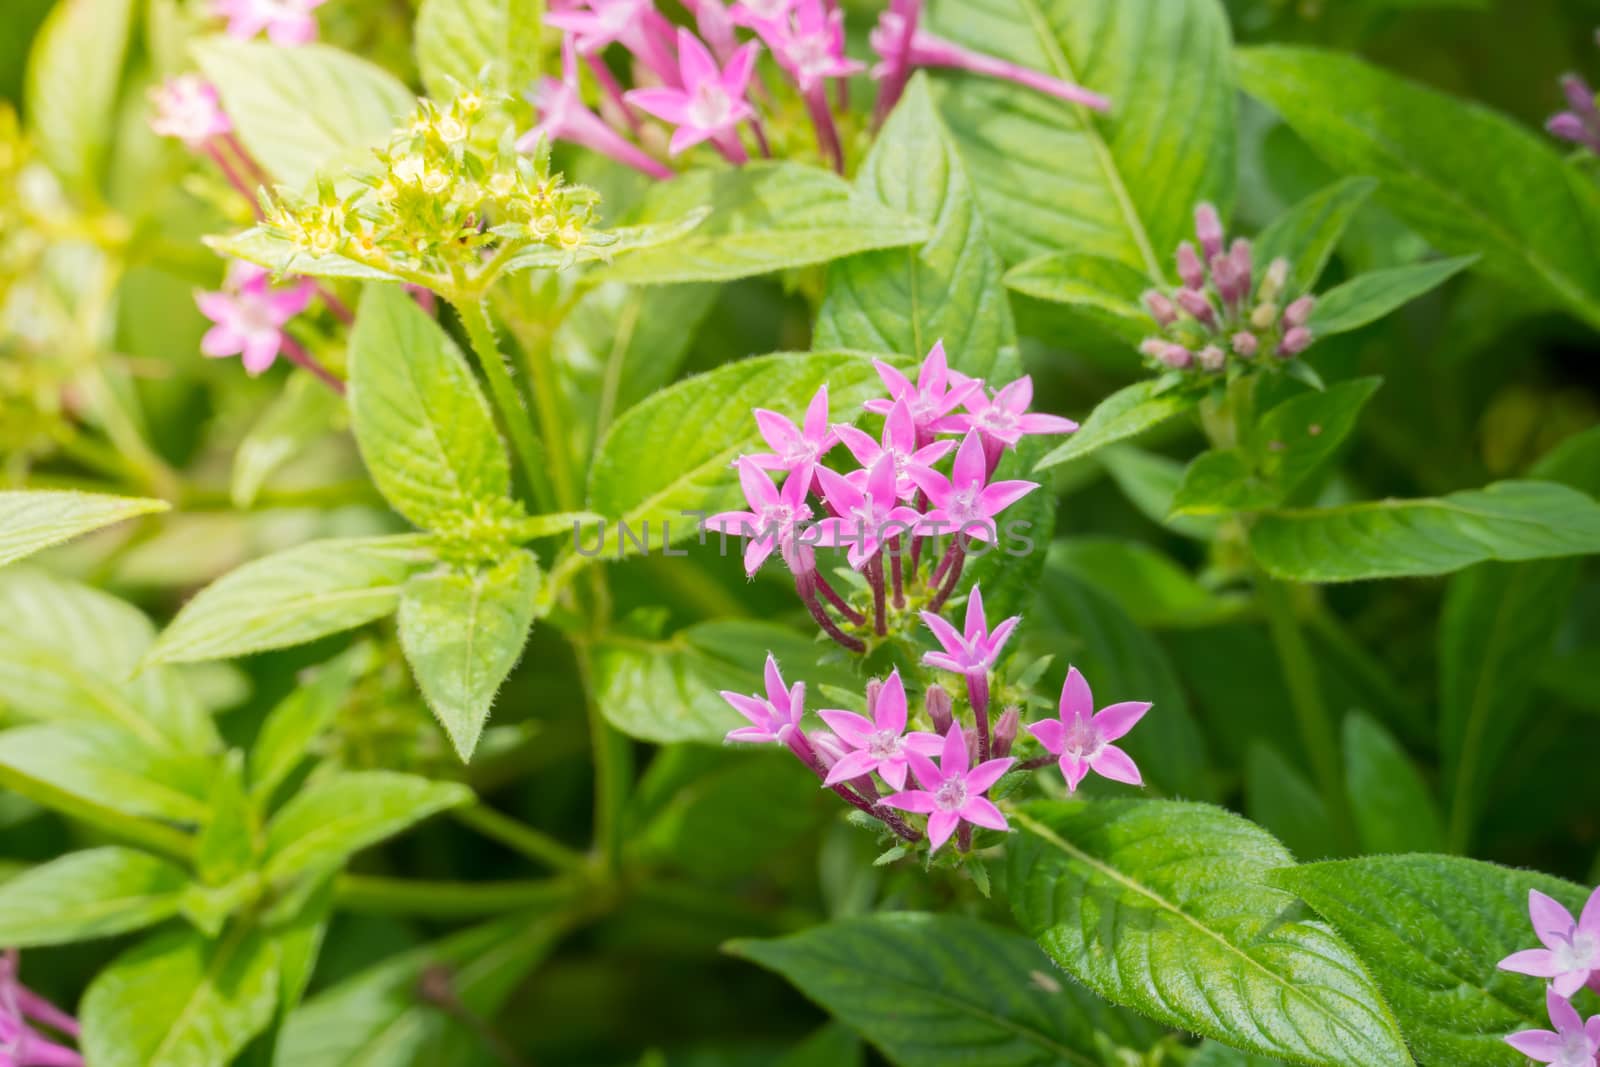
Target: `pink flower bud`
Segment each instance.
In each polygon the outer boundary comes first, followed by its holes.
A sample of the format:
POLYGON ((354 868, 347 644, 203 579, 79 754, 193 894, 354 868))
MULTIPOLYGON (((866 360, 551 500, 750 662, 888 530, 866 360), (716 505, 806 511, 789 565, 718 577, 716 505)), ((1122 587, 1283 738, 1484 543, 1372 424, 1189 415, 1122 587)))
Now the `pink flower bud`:
POLYGON ((1270 263, 1260 286, 1257 298, 1262 302, 1275 303, 1287 283, 1290 267, 1289 261, 1283 257, 1277 257, 1270 263))
POLYGON ((1008 705, 994 727, 991 756, 996 759, 1009 755, 1020 728, 1020 713, 1018 707, 1008 705))
POLYGON ((1247 331, 1241 331, 1234 334, 1231 339, 1231 345, 1235 353, 1244 358, 1251 358, 1255 356, 1259 347, 1259 340, 1254 334, 1247 331))
POLYGON ((1182 289, 1177 294, 1177 301, 1184 311, 1201 323, 1207 326, 1214 326, 1216 322, 1215 310, 1209 300, 1203 293, 1190 289, 1182 289))
POLYGON ((876 710, 879 696, 883 688, 882 680, 875 678, 867 680, 865 691, 866 699, 866 714, 869 719, 876 717, 876 710))
POLYGON ((1225 364, 1225 354, 1221 348, 1213 344, 1204 347, 1197 353, 1197 360, 1201 368, 1209 372, 1221 371, 1225 364))
POLYGON ((1569 106, 1573 112, 1580 116, 1596 113, 1596 100, 1594 91, 1583 78, 1575 74, 1567 74, 1561 80, 1561 85, 1569 106))
POLYGON ((1587 147, 1600 153, 1600 136, 1590 130, 1579 116, 1571 112, 1562 112, 1549 119, 1546 124, 1547 131, 1560 139, 1587 147))
POLYGON ((1185 369, 1192 365, 1194 355, 1187 349, 1181 345, 1169 342, 1163 342, 1161 347, 1155 356, 1162 364, 1174 369, 1185 369))
POLYGON ((1184 241, 1179 246, 1176 259, 1178 273, 1185 287, 1191 290, 1200 290, 1205 286, 1206 272, 1192 244, 1184 241))
POLYGON ((1172 325, 1178 319, 1178 312, 1171 299, 1161 292, 1152 289, 1147 291, 1143 294, 1143 300, 1152 317, 1164 328, 1172 325))
POLYGON ((1283 338, 1278 348, 1278 356, 1285 358, 1290 358, 1299 354, 1309 347, 1313 340, 1313 335, 1308 329, 1302 326, 1298 326, 1289 330, 1283 338))
POLYGON ((1241 299, 1248 293, 1253 272, 1253 251, 1251 241, 1241 238, 1233 242, 1230 251, 1230 257, 1237 275, 1242 279, 1242 287, 1239 295, 1241 299))
POLYGON ((1242 294, 1243 287, 1237 267, 1230 255, 1219 255, 1212 258, 1210 264, 1211 276, 1224 303, 1230 309, 1236 306, 1242 294))
POLYGON ((942 735, 947 733, 953 721, 952 699, 949 693, 938 685, 931 685, 927 690, 925 696, 925 707, 935 732, 942 735))
POLYGON ((1224 245, 1224 233, 1221 221, 1216 208, 1208 203, 1202 203, 1195 210, 1196 235, 1207 260, 1211 260, 1222 252, 1224 245))
POLYGON ((1315 305, 1315 298, 1310 295, 1305 295, 1290 303, 1284 311, 1283 320, 1287 327, 1302 327, 1306 325, 1315 305))

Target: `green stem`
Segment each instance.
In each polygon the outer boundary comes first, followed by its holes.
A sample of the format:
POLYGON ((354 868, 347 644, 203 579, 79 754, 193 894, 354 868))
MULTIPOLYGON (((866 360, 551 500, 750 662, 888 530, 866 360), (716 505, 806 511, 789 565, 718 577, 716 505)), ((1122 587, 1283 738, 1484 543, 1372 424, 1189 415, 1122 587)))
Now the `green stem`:
POLYGON ((577 872, 585 868, 586 860, 583 855, 544 833, 482 804, 453 809, 451 815, 459 822, 527 857, 561 872, 577 872))
POLYGON ((600 710, 595 695, 590 649, 586 640, 574 640, 573 647, 586 697, 595 775, 595 848, 603 859, 607 871, 614 873, 621 868, 623 841, 622 817, 631 786, 632 748, 628 738, 613 729, 600 710))
POLYGON ((552 335, 548 328, 529 332, 523 339, 523 351, 544 448, 549 460, 558 509, 576 510, 581 504, 577 487, 575 465, 562 429, 568 424, 562 413, 558 377, 553 360, 552 335))
POLYGON ((571 902, 582 890, 580 883, 568 877, 545 880, 470 883, 422 881, 344 874, 338 878, 335 887, 337 905, 342 910, 381 915, 416 915, 440 918, 452 918, 499 914, 526 909, 554 908, 571 902))
POLYGON ((491 393, 533 494, 536 510, 540 512, 555 510, 555 496, 530 416, 500 354, 487 310, 481 297, 452 294, 449 298, 462 322, 488 381, 491 393))

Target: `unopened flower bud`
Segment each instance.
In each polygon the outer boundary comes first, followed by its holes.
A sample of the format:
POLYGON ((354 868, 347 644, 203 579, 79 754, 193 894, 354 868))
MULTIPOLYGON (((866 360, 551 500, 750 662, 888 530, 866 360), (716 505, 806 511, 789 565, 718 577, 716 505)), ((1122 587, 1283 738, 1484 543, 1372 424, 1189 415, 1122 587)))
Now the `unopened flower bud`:
POLYGON ((1177 267, 1178 273, 1185 287, 1191 290, 1199 290, 1204 287, 1206 278, 1205 269, 1192 244, 1186 241, 1180 244, 1177 253, 1177 267))
POLYGON ((1278 317, 1279 309, 1275 302, 1265 302, 1258 305, 1253 311, 1250 317, 1250 324, 1258 330, 1266 330, 1272 328, 1278 317))
POLYGON ((1290 327, 1302 327, 1307 324, 1315 304, 1315 298, 1309 295, 1305 295, 1290 303, 1285 309, 1283 315, 1283 322, 1290 327))
POLYGON ((1219 215, 1215 207, 1209 203, 1202 203, 1195 210, 1196 233, 1207 260, 1211 260, 1222 252, 1224 241, 1224 232, 1219 215))
POLYGON ((1245 331, 1241 331, 1234 334, 1231 339, 1231 345, 1235 353, 1241 357, 1247 359, 1255 356, 1259 347, 1259 341, 1255 334, 1245 331))
POLYGON ((1161 292, 1152 289, 1147 291, 1143 295, 1143 300, 1152 317, 1163 327, 1170 326, 1177 320, 1178 312, 1171 299, 1161 292))
POLYGON ((1166 342, 1157 354, 1156 358, 1165 365, 1173 369, 1185 369, 1191 366, 1193 362, 1193 354, 1183 346, 1175 343, 1166 342))
POLYGON ((1190 289, 1183 289, 1178 292, 1177 301, 1184 311, 1199 322, 1209 327, 1216 324, 1215 310, 1209 300, 1203 293, 1190 289))
POLYGON ((1236 306, 1247 283, 1241 285, 1241 279, 1235 262, 1230 255, 1219 255, 1212 258, 1210 265, 1211 276, 1224 303, 1230 309, 1236 306))
POLYGON ((1196 354, 1196 359, 1200 367, 1209 372, 1221 371, 1225 364, 1225 354, 1221 348, 1213 344, 1204 347, 1196 354))
POLYGON ((1575 74, 1567 74, 1561 78, 1561 85, 1569 106, 1579 116, 1596 113, 1596 99, 1594 91, 1583 78, 1575 74))
POLYGON ((1266 303, 1275 303, 1282 293, 1287 282, 1290 269, 1289 261, 1283 257, 1277 257, 1268 266, 1257 294, 1259 300, 1266 303))
POLYGON ((1285 335, 1278 348, 1278 356, 1285 358, 1290 358, 1299 354, 1309 347, 1313 339, 1312 331, 1302 326, 1291 328, 1285 335))
POLYGON ((455 144, 464 140, 467 135, 467 128, 459 119, 448 115, 439 120, 436 127, 440 139, 447 144, 455 144))
POLYGON ((995 725, 993 733, 992 755, 995 759, 1008 756, 1017 736, 1020 726, 1020 713, 1018 707, 1008 705, 995 725))
POLYGON ((952 699, 949 693, 937 684, 928 687, 925 696, 925 708, 933 727, 934 732, 943 735, 947 733, 953 722, 952 699))
POLYGON ((446 172, 436 169, 429 169, 422 176, 421 183, 423 190, 432 195, 436 195, 442 192, 449 184, 450 178, 446 172))
POLYGON ((1249 292, 1253 271, 1253 251, 1251 242, 1246 239, 1240 238, 1231 243, 1230 256, 1235 270, 1241 281, 1242 288, 1239 295, 1240 299, 1249 292))
POLYGON ((879 696, 883 688, 883 682, 879 679, 874 678, 868 680, 865 687, 866 709, 866 716, 870 719, 876 719, 876 708, 879 696))

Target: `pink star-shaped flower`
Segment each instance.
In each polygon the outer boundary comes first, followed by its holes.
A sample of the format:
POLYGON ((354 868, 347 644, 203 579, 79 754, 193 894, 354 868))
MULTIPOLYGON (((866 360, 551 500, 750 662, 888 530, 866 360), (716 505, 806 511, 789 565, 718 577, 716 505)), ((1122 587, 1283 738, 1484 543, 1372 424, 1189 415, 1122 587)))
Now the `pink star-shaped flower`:
POLYGON ((155 111, 149 121, 151 129, 160 136, 177 138, 191 149, 199 148, 212 138, 230 133, 233 127, 230 119, 223 110, 215 87, 197 75, 187 74, 167 79, 162 85, 151 90, 150 95, 155 111))
POLYGON ((582 0, 548 12, 545 22, 562 30, 573 43, 580 54, 591 57, 617 42, 638 58, 660 79, 669 86, 678 84, 678 67, 672 55, 672 25, 655 7, 654 0, 582 0))
POLYGON ((539 117, 538 123, 519 138, 515 145, 519 151, 530 152, 536 147, 541 137, 578 144, 605 155, 658 179, 667 179, 673 176, 672 170, 625 138, 583 103, 577 64, 578 47, 573 36, 568 36, 562 42, 562 75, 560 79, 545 76, 536 83, 530 97, 539 117))
POLYGON ((798 681, 791 687, 786 687, 774 657, 769 652, 764 673, 766 698, 723 691, 719 694, 752 725, 731 730, 724 739, 729 742, 765 743, 772 742, 788 744, 792 733, 798 729, 804 712, 805 685, 798 681))
POLYGON ((309 43, 318 37, 318 24, 312 12, 327 0, 214 0, 212 9, 215 14, 228 20, 225 31, 229 36, 239 40, 251 40, 264 31, 273 44, 285 47, 291 47, 309 43))
POLYGON ((1506 1042, 1521 1053, 1538 1062, 1559 1067, 1594 1067, 1600 1048, 1600 1015, 1592 1017, 1585 1023, 1576 1008, 1552 987, 1547 990, 1547 1009, 1555 1031, 1535 1030, 1524 1031, 1505 1037, 1506 1042))
POLYGON ((1074 791, 1090 771, 1112 780, 1133 785, 1143 785, 1140 772, 1129 755, 1112 743, 1129 732, 1152 706, 1147 702, 1127 702, 1111 705, 1096 713, 1090 686, 1076 668, 1071 668, 1061 692, 1058 719, 1029 724, 1026 729, 1051 753, 1059 757, 1059 765, 1070 791, 1074 791))
POLYGON ((900 499, 909 501, 915 496, 919 477, 933 473, 931 465, 944 457, 955 445, 950 441, 936 441, 919 449, 918 437, 908 398, 902 397, 892 407, 885 421, 880 441, 854 426, 842 425, 835 428, 835 433, 863 468, 871 468, 882 458, 887 457, 893 465, 896 491, 900 499))
POLYGON ((747 574, 753 576, 775 549, 781 549, 786 562, 797 574, 814 568, 811 546, 801 544, 802 525, 810 519, 812 512, 806 500, 811 474, 805 467, 789 476, 780 492, 770 476, 747 457, 738 463, 739 476, 750 510, 718 513, 706 519, 705 527, 725 535, 749 538, 744 557, 747 574))
POLYGON ((1600 977, 1600 887, 1590 895, 1576 922, 1563 905, 1537 890, 1529 890, 1529 909, 1534 931, 1545 948, 1518 951, 1500 962, 1499 969, 1552 980, 1552 987, 1561 997, 1570 998, 1593 976, 1600 977))
POLYGON ((844 710, 825 710, 818 712, 842 741, 853 750, 833 765, 825 781, 829 786, 875 772, 894 790, 904 789, 908 768, 907 757, 912 750, 929 757, 936 754, 943 743, 936 735, 921 733, 905 734, 908 717, 907 697, 897 667, 885 681, 869 711, 869 718, 844 710))
POLYGON ((849 77, 865 69, 865 65, 847 58, 844 51, 844 11, 838 8, 829 11, 820 0, 798 0, 782 15, 769 19, 752 20, 752 25, 760 35, 778 63, 793 79, 802 93, 810 93, 823 86, 828 78, 849 77))
POLYGON ((987 626, 980 587, 974 585, 969 593, 963 634, 937 613, 925 611, 921 613, 922 619, 942 646, 942 650, 924 654, 922 662, 926 665, 960 674, 985 676, 992 669, 1012 631, 1021 620, 1021 616, 1013 616, 1002 621, 991 634, 987 626))
POLYGON ((815 468, 824 456, 838 441, 838 434, 829 424, 829 401, 827 385, 818 390, 807 407, 802 426, 796 426, 792 420, 776 412, 765 409, 756 409, 754 415, 762 436, 773 452, 754 454, 744 458, 758 467, 770 470, 784 470, 793 473, 798 470, 815 468))
POLYGON ((919 531, 934 536, 958 533, 964 538, 989 542, 997 540, 997 515, 1037 488, 1039 484, 1023 480, 1004 480, 988 484, 989 462, 980 432, 969 431, 958 449, 950 479, 931 469, 911 469, 911 477, 926 495, 932 507, 922 518, 919 531))
POLYGON ((301 279, 286 287, 273 288, 267 270, 237 260, 230 266, 223 290, 214 292, 197 291, 194 297, 199 308, 214 324, 203 337, 200 345, 203 355, 215 358, 240 355, 246 371, 254 377, 271 366, 284 346, 292 343, 283 328, 287 322, 306 309, 316 288, 309 279, 301 279))
POLYGON ((973 825, 1001 831, 1009 830, 1009 825, 1000 810, 983 795, 1016 761, 1012 758, 991 759, 969 770, 969 756, 961 725, 953 722, 943 741, 940 762, 937 768, 928 757, 913 749, 907 753, 907 762, 921 789, 895 793, 881 802, 888 807, 928 816, 927 829, 931 851, 937 851, 964 821, 973 825))
POLYGON ((847 559, 852 567, 859 570, 878 555, 886 541, 914 529, 921 516, 914 509, 897 504, 894 456, 884 453, 865 474, 862 485, 827 468, 817 468, 824 495, 837 517, 825 519, 818 523, 817 544, 834 547, 847 547, 847 559))
POLYGON ((1030 376, 1024 375, 1001 389, 991 397, 980 392, 966 401, 967 414, 956 414, 942 421, 941 430, 961 432, 975 429, 984 435, 986 442, 995 441, 1012 448, 1026 435, 1071 433, 1078 429, 1078 424, 1072 420, 1053 415, 1027 412, 1034 392, 1030 376))
POLYGON ((743 160, 745 154, 735 132, 739 124, 756 116, 746 97, 759 45, 752 41, 738 48, 722 71, 704 44, 689 29, 678 29, 678 59, 682 88, 663 87, 629 90, 624 99, 675 127, 668 146, 673 156, 708 139, 743 160))
POLYGON ((894 366, 876 359, 874 365, 890 394, 889 398, 869 399, 864 405, 865 410, 887 416, 898 400, 907 399, 920 444, 932 440, 942 420, 983 387, 983 380, 949 371, 944 345, 941 340, 934 344, 921 365, 915 385, 894 366))
POLYGON ((39 1024, 74 1040, 80 1036, 80 1027, 75 1019, 22 985, 19 975, 19 953, 13 949, 0 956, 0 1067, 83 1067, 83 1060, 80 1054, 43 1036, 34 1025, 39 1024))

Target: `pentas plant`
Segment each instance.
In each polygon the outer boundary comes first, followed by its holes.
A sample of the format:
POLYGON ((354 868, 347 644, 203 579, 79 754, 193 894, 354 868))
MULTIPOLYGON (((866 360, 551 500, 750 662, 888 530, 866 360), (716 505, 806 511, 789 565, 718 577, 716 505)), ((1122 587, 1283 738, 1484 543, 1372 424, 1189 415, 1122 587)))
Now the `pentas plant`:
POLYGON ((1500 969, 1550 980, 1545 997, 1552 1030, 1527 1030, 1507 1036, 1506 1043, 1535 1061, 1560 1067, 1594 1067, 1600 1060, 1600 1014, 1584 1020, 1571 1000, 1586 986, 1600 993, 1600 888, 1594 889, 1576 920, 1564 905, 1539 890, 1529 890, 1528 907, 1534 933, 1544 947, 1519 951, 1500 961, 1500 969))
POLYGON ((1600 155, 1600 108, 1597 104, 1597 94, 1584 77, 1574 72, 1561 77, 1560 84, 1567 105, 1566 109, 1552 116, 1546 123, 1546 128, 1552 135, 1578 146, 1593 155, 1600 155))
POLYGON ((78 1037, 81 1029, 75 1019, 23 985, 20 979, 20 954, 14 949, 0 952, 0 1067, 83 1067, 83 1057, 66 1043, 78 1037))

